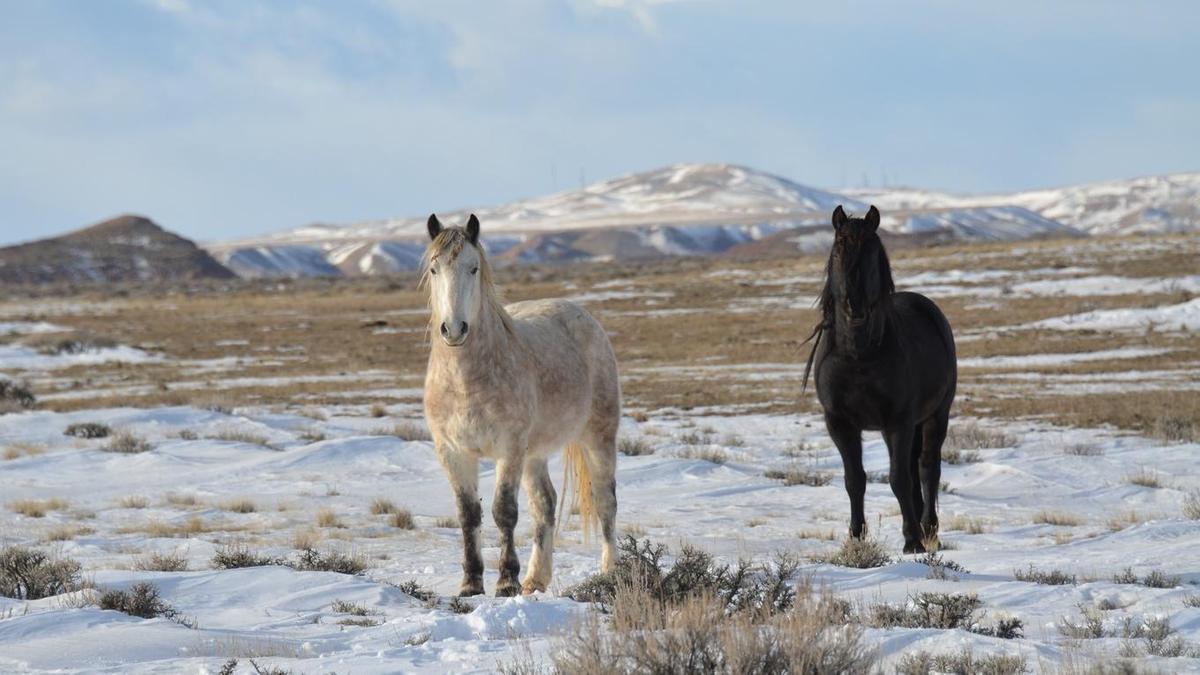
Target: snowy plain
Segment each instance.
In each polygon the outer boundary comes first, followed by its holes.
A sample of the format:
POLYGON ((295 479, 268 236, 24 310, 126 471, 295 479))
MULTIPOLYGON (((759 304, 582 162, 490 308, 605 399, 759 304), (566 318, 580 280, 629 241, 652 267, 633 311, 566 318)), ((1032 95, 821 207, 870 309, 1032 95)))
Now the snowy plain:
MULTIPOLYGON (((359 378, 367 392, 384 387, 403 402, 388 405, 382 416, 360 403, 282 411, 273 406, 101 408, 64 412, 33 410, 0 416, 0 445, 15 455, 0 462, 0 545, 31 546, 77 560, 97 587, 121 589, 149 580, 194 627, 80 605, 72 595, 28 601, 0 597, 0 672, 216 673, 229 658, 254 656, 259 664, 303 673, 492 672, 525 649, 543 657, 581 616, 595 610, 562 594, 597 570, 600 550, 570 521, 561 534, 550 592, 520 599, 470 598, 463 614, 449 606, 460 577, 460 534, 453 525, 454 503, 430 442, 395 436, 396 422, 421 426, 419 390, 396 388, 384 371, 292 378, 359 378), (301 536, 320 549, 361 555, 369 565, 363 575, 300 571, 279 565, 223 570, 209 563, 222 546, 240 544, 269 556, 291 556, 301 536), (147 439, 151 450, 134 454, 105 452, 106 440, 65 436, 67 426, 91 421, 147 439), (398 529, 370 508, 377 497, 411 510, 416 528, 398 529), (139 571, 136 562, 153 553, 180 555, 189 569, 176 572, 139 571), (7 508, 16 501, 65 500, 36 518, 7 508), (412 580, 440 596, 433 604, 408 595, 396 585, 412 580), (339 600, 367 607, 367 618, 337 612, 339 600), (322 509, 335 514, 337 525, 317 525, 322 509)), ((803 557, 801 572, 852 603, 903 602, 917 592, 977 593, 985 622, 1014 616, 1024 623, 1024 638, 1005 640, 960 630, 866 629, 866 641, 879 650, 885 673, 912 650, 1021 655, 1033 672, 1058 672, 1067 664, 1115 659, 1128 641, 1121 638, 1069 639, 1059 629, 1087 608, 1103 608, 1107 627, 1165 618, 1187 644, 1200 646, 1200 521, 1185 516, 1189 494, 1200 489, 1195 442, 1169 442, 1111 428, 1069 427, 1033 420, 956 417, 953 427, 985 429, 995 446, 976 449, 973 461, 943 465, 942 555, 968 570, 935 580, 915 556, 902 556, 898 510, 886 483, 887 451, 877 433, 865 437, 868 526, 894 557, 890 565, 855 570, 810 560, 837 548, 849 521, 839 457, 816 414, 750 414, 736 409, 663 409, 622 420, 622 437, 643 441, 654 453, 618 458, 618 523, 624 531, 678 548, 688 542, 725 560, 765 560, 783 550, 803 557), (827 486, 787 485, 763 473, 792 467, 830 476, 827 486), (1029 567, 1076 575, 1075 584, 1045 585, 1016 578, 1029 567), (1128 568, 1139 579, 1156 572, 1176 580, 1163 589, 1113 579, 1128 568)), ((1135 392, 1142 385, 1197 395, 1197 363, 1174 369, 1141 367, 1140 360, 1170 358, 1169 347, 1115 347, 1090 351, 963 358, 963 373, 982 369, 1017 395, 1025 389, 1135 392), (1039 368, 1117 363, 1119 371, 1046 372, 1039 368)), ((1196 275, 1135 281, 1078 267, 1040 270, 924 273, 897 278, 902 288, 925 287, 933 297, 1103 296, 1114 286, 1151 294, 1195 292, 1196 275)), ((1017 330, 1156 330, 1183 337, 1200 328, 1198 300, 1174 300, 1153 306, 1066 313, 1017 330)), ((0 349, 0 374, 34 382, 53 381, 56 371, 103 357, 138 365, 158 355, 126 346, 92 354, 48 356, 7 344, 0 349)), ((629 367, 626 378, 653 377, 665 369, 698 380, 733 373, 748 382, 797 381, 803 367, 798 363, 629 367)), ((181 363, 182 389, 206 386, 211 373, 239 366, 218 360, 181 363)), ((617 282, 599 282, 570 292, 581 302, 601 304, 636 292, 617 282)), ((778 300, 755 306, 811 305, 787 287, 815 280, 793 275, 753 282, 779 288, 778 300)), ((1200 671, 1200 659, 1140 656, 1144 666, 1166 672, 1200 671)), ((485 516, 485 586, 494 591, 497 531, 485 516)), ((11 321, 0 325, 13 336, 45 332, 52 323, 11 321)), ((528 563, 530 522, 524 508, 518 531, 522 563, 528 563)), ((485 513, 490 513, 493 467, 485 465, 481 486, 485 513)), ((670 295, 643 295, 651 312, 671 312, 670 295)), ((563 468, 556 460, 550 471, 557 485, 563 468)))

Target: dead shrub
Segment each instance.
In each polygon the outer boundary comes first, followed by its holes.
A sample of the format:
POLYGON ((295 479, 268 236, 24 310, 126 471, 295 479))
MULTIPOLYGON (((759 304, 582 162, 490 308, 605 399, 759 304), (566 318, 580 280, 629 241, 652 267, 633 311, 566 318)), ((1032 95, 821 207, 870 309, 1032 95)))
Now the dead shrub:
POLYGON ((1194 520, 1200 520, 1200 490, 1190 490, 1185 494, 1182 507, 1183 514, 1186 518, 1194 520))
POLYGON ((366 558, 359 553, 349 553, 333 550, 322 552, 311 548, 300 551, 297 558, 285 563, 294 569, 301 571, 323 571, 354 575, 362 574, 367 568, 366 558))
MULTIPOLYGON (((943 459, 945 459, 947 447, 953 451, 1006 448, 1015 446, 1019 443, 1019 439, 1011 434, 987 429, 975 423, 967 423, 965 424, 953 424, 949 426, 943 449, 943 459)), ((974 453, 977 458, 978 453, 974 453)))
POLYGON ((144 619, 149 619, 161 617, 192 628, 196 627, 194 623, 181 615, 177 610, 162 599, 158 587, 150 583, 143 582, 132 585, 128 590, 106 590, 101 593, 98 602, 100 609, 117 611, 144 619))
POLYGON ((136 454, 146 452, 152 450, 152 445, 145 439, 128 430, 121 430, 114 433, 110 436, 109 441, 102 449, 108 452, 127 454, 136 454))
POLYGON ((946 630, 961 628, 969 630, 977 626, 976 614, 983 604, 975 594, 921 592, 910 596, 905 604, 900 605, 885 603, 881 603, 870 606, 864 620, 867 625, 877 628, 932 628, 946 630))
POLYGON ((967 649, 957 652, 938 654, 922 651, 906 654, 897 662, 896 671, 899 675, 927 675, 934 672, 941 673, 953 673, 957 675, 1017 675, 1029 671, 1025 657, 1018 655, 993 654, 977 656, 967 649))
POLYGON ((1030 582, 1045 585, 1075 585, 1077 582, 1076 575, 1067 573, 1057 569, 1047 570, 1039 570, 1031 564, 1025 569, 1015 569, 1013 573, 1016 580, 1026 582, 1030 582))
POLYGON ((134 559, 132 566, 133 570, 146 571, 173 572, 187 571, 189 562, 183 552, 153 552, 134 559))
POLYGON ((621 437, 618 441, 617 450, 622 454, 628 456, 640 456, 649 455, 654 453, 654 447, 644 439, 640 438, 635 438, 621 437))
POLYGON ((64 435, 87 439, 91 439, 106 438, 112 433, 112 429, 106 424, 95 422, 86 422, 82 423, 73 423, 68 425, 64 431, 64 435))
POLYGON ((238 543, 219 547, 214 554, 210 562, 214 569, 234 569, 287 564, 284 559, 263 554, 251 550, 244 544, 238 543))
POLYGON ((892 560, 883 544, 873 537, 865 536, 861 538, 847 537, 837 551, 822 555, 813 557, 813 561, 828 564, 861 569, 880 567, 890 564, 892 560))
POLYGON ((665 567, 664 560, 670 550, 664 545, 626 535, 618 544, 619 556, 613 572, 597 574, 563 592, 566 596, 580 602, 590 602, 612 607, 621 589, 637 589, 662 603, 678 603, 685 599, 707 594, 720 601, 731 611, 751 611, 769 614, 789 609, 796 598, 790 583, 799 567, 799 561, 789 556, 781 555, 770 565, 754 565, 747 561, 739 561, 736 565, 718 564, 710 554, 685 544, 671 566, 665 567))
MULTIPOLYGON (((733 675, 739 673, 868 673, 877 667, 877 653, 863 642, 861 628, 847 623, 846 606, 827 593, 814 593, 810 583, 801 583, 794 610, 775 613, 736 611, 730 614, 726 600, 704 591, 669 603, 644 586, 621 586, 612 606, 611 630, 605 630, 602 614, 588 613, 556 647, 551 672, 596 675, 603 673, 713 673, 733 675)), ((537 667, 527 660, 523 671, 520 664, 505 666, 505 672, 531 672, 537 667)))
POLYGON ((403 593, 421 601, 427 603, 431 602, 437 599, 436 593, 422 586, 415 580, 409 580, 396 584, 392 584, 403 593))
POLYGON ((0 379, 0 414, 29 409, 36 405, 36 398, 29 387, 25 384, 7 379, 0 379))
POLYGON ((38 550, 16 546, 6 546, 0 550, 0 596, 24 600, 34 600, 80 590, 84 585, 81 575, 81 564, 69 558, 54 558, 38 550))
POLYGON ((1200 421, 1195 418, 1181 415, 1164 415, 1155 419, 1150 428, 1150 433, 1157 438, 1170 442, 1195 442, 1200 439, 1200 421))
POLYGON ((370 406, 369 413, 372 418, 379 418, 386 417, 388 413, 386 406, 381 403, 375 403, 370 406))

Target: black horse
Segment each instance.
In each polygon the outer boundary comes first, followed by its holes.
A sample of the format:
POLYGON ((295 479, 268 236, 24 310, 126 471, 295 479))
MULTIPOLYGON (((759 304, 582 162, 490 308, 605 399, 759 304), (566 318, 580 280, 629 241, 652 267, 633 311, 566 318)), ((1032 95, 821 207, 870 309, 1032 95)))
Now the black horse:
POLYGON ((938 523, 936 507, 940 479, 941 450, 956 389, 956 353, 951 329, 945 316, 931 300, 917 293, 895 292, 889 261, 877 232, 880 212, 872 205, 865 218, 848 218, 839 204, 832 216, 835 238, 827 266, 826 282, 819 300, 821 319, 809 340, 816 339, 805 370, 803 388, 812 370, 829 433, 841 454, 851 507, 850 536, 860 538, 865 533, 864 500, 866 477, 863 469, 861 435, 862 430, 881 430, 890 454, 889 482, 902 510, 905 553, 924 552, 926 541, 936 546, 938 523))

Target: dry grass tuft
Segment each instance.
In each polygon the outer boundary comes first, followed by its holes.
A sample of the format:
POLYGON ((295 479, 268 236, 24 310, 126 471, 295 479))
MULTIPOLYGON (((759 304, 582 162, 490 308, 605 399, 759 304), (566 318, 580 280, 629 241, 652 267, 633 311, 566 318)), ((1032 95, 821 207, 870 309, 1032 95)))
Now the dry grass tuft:
POLYGON ((968 534, 981 534, 990 530, 990 526, 986 521, 981 518, 974 518, 959 514, 955 514, 941 520, 940 525, 942 529, 947 530, 963 531, 968 534))
POLYGON ((397 510, 397 506, 390 500, 381 497, 377 497, 372 500, 370 511, 373 515, 381 515, 394 513, 397 510))
POLYGON ((458 518, 455 516, 444 516, 436 518, 434 526, 439 528, 456 529, 460 529, 460 524, 458 518))
POLYGON ((1146 469, 1144 467, 1127 475, 1125 479, 1127 483, 1143 487, 1153 488, 1157 488, 1161 487, 1161 482, 1157 473, 1146 469))
POLYGON ((220 508, 226 511, 244 514, 257 512, 258 508, 254 501, 248 498, 237 498, 221 503, 220 508))
POLYGON ((432 440, 428 431, 422 426, 416 423, 404 421, 396 423, 393 427, 375 432, 376 435, 392 435, 406 441, 428 441, 432 440))
POLYGON ((69 508, 69 503, 59 498, 51 498, 44 500, 40 500, 27 499, 17 500, 9 503, 9 508, 12 512, 29 517, 36 518, 43 518, 49 511, 64 510, 69 508))
POLYGON ((1047 524, 1057 526, 1078 526, 1083 524, 1084 520, 1077 515, 1066 512, 1057 512, 1044 510, 1035 514, 1032 519, 1033 524, 1047 524))
POLYGON ((720 465, 728 464, 729 456, 725 451, 717 447, 699 447, 693 446, 681 450, 677 453, 677 457, 684 459, 690 459, 704 461, 720 465))
POLYGON ((800 466, 794 466, 784 469, 770 469, 763 473, 767 479, 782 480, 785 486, 803 485, 817 487, 829 485, 832 481, 833 475, 829 473, 816 471, 800 466))
POLYGON ((171 506, 182 507, 195 507, 204 504, 197 495, 189 493, 179 493, 169 492, 163 496, 163 503, 171 506))
POLYGON ((321 535, 319 531, 309 528, 296 530, 293 534, 292 541, 292 547, 298 550, 311 549, 316 547, 321 542, 321 535))
POLYGON ((370 406, 369 413, 372 418, 379 418, 386 417, 388 413, 387 407, 381 403, 375 403, 370 406))
POLYGON ((399 508, 392 512, 389 521, 390 525, 395 528, 407 530, 411 530, 416 529, 416 524, 412 514, 408 509, 399 508))
POLYGON ((108 452, 127 454, 136 454, 146 452, 152 450, 152 445, 145 439, 128 430, 121 430, 112 434, 108 442, 102 449, 108 452))
POLYGON ((9 444, 4 448, 3 457, 6 460, 14 460, 23 456, 28 457, 38 456, 45 453, 47 447, 43 444, 17 441, 9 444))
POLYGON ((318 526, 324 528, 342 528, 346 527, 332 509, 328 507, 323 507, 317 511, 316 520, 318 526))
POLYGON ((251 431, 228 427, 205 436, 206 439, 220 441, 242 443, 259 446, 270 449, 278 450, 265 435, 251 431))
POLYGON ((45 540, 50 542, 67 541, 72 540, 77 537, 96 533, 93 527, 78 525, 62 525, 52 529, 45 535, 45 540))
POLYGON ((121 508, 132 509, 141 509, 145 508, 149 505, 149 501, 146 497, 139 495, 128 495, 118 499, 118 504, 121 508))

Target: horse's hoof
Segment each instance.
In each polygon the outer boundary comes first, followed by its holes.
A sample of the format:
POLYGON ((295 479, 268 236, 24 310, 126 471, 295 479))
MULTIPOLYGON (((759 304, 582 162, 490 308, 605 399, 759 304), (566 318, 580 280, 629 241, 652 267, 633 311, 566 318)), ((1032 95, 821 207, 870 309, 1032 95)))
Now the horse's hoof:
POLYGON ((521 595, 531 595, 538 592, 545 592, 546 588, 545 585, 531 581, 527 581, 522 584, 521 591, 521 595))
POLYGON ((915 542, 911 543, 906 543, 903 550, 903 554, 914 554, 927 552, 925 548, 920 542, 915 542))
POLYGON ((495 593, 495 597, 515 597, 519 592, 521 588, 514 583, 507 583, 498 585, 495 593))
POLYGON ((458 595, 458 597, 469 597, 483 595, 485 592, 482 585, 482 581, 477 583, 464 583, 460 588, 458 595))

